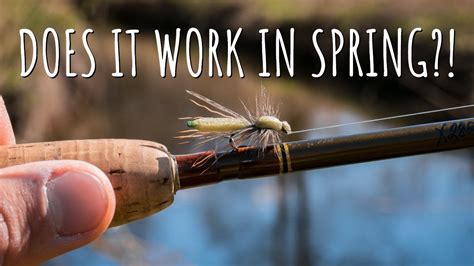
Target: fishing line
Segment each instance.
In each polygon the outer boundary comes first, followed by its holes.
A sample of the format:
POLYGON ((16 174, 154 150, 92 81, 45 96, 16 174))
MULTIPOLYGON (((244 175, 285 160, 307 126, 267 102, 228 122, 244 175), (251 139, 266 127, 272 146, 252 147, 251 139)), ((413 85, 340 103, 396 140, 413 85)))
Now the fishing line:
POLYGON ((315 128, 293 131, 287 135, 316 131, 343 127, 353 125, 365 124, 370 123, 397 119, 409 117, 422 115, 442 112, 455 110, 469 108, 474 107, 474 104, 471 104, 467 105, 453 107, 427 111, 412 113, 399 115, 380 118, 354 122, 340 124, 334 125, 315 128))

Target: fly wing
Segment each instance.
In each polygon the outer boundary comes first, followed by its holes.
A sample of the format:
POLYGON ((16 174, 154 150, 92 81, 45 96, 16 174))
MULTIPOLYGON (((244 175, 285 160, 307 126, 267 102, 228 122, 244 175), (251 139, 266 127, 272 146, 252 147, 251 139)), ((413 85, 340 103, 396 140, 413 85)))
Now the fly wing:
POLYGON ((210 106, 210 107, 200 104, 192 99, 191 101, 197 105, 211 112, 219 115, 225 117, 240 118, 248 120, 246 118, 236 112, 229 109, 206 97, 194 92, 187 90, 186 91, 187 93, 195 97, 210 106), (212 107, 216 109, 216 110, 209 108, 212 107))

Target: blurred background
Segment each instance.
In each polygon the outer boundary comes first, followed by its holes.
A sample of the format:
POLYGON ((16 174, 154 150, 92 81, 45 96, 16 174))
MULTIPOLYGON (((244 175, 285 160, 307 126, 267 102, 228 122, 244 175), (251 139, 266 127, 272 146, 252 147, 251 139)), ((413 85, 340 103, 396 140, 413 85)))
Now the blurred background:
MULTIPOLYGON (((174 154, 190 152, 193 145, 180 145, 173 137, 186 126, 177 117, 206 114, 189 102, 185 90, 189 89, 205 95, 239 112, 243 111, 238 99, 250 102, 262 85, 281 106, 282 119, 290 121, 295 130, 473 103, 474 53, 474 8, 470 0, 445 2, 441 0, 357 1, 303 0, 291 1, 124 1, 112 0, 60 1, 2 0, 0 11, 0 91, 4 97, 12 119, 18 142, 95 138, 121 138, 146 139, 163 143, 174 154), (207 29, 213 28, 220 32, 222 41, 226 29, 244 28, 238 43, 238 51, 246 77, 220 78, 192 78, 188 75, 182 46, 176 78, 160 78, 153 29, 174 35, 176 26, 185 31, 192 26, 200 29, 206 45, 207 29), (59 77, 52 79, 46 77, 40 60, 33 74, 25 79, 20 78, 19 28, 31 28, 39 40, 45 27, 53 27, 59 32, 61 44, 61 65, 59 77), (281 78, 259 78, 261 59, 258 29, 269 28, 271 32, 278 27, 286 37, 290 27, 295 27, 295 77, 290 79, 284 70, 281 78), (317 27, 325 30, 321 43, 324 54, 330 56, 330 29, 337 28, 344 33, 346 45, 338 60, 338 77, 332 78, 328 72, 320 79, 312 79, 310 74, 318 71, 320 65, 311 42, 311 34, 317 27), (350 28, 358 29, 361 36, 359 55, 365 74, 368 70, 367 28, 379 29, 374 37, 375 63, 379 78, 348 78, 348 33, 350 28), (67 27, 77 29, 72 45, 76 52, 72 60, 73 70, 80 74, 89 71, 89 62, 80 40, 83 29, 92 28, 96 32, 88 38, 98 65, 93 79, 65 78, 64 31, 67 27), (382 77, 382 29, 387 28, 393 37, 397 27, 403 28, 403 74, 400 79, 393 73, 388 77, 382 77), (111 32, 113 28, 141 29, 137 39, 137 78, 130 78, 129 38, 122 38, 122 67, 125 77, 119 80, 110 76, 114 71, 113 36, 111 32), (441 49, 439 78, 432 77, 436 43, 431 40, 432 28, 440 28, 445 34, 451 28, 456 29, 456 48, 453 69, 449 68, 447 44, 441 49), (414 59, 427 61, 429 78, 418 79, 410 75, 407 65, 406 46, 407 35, 413 27, 422 27, 425 31, 417 36, 414 59), (456 75, 451 79, 446 76, 452 69, 456 75)), ((102 238, 90 245, 50 261, 46 265, 366 265, 376 264, 472 265, 474 260, 474 157, 471 149, 351 165, 252 180, 230 182, 178 192, 173 205, 160 213, 136 222, 109 230, 102 238)), ((472 116, 472 109, 371 125, 359 126, 296 136, 288 140, 321 137, 363 132, 398 126, 472 116)), ((268 34, 267 51, 273 51, 274 35, 268 34)), ((221 65, 225 67, 225 46, 221 46, 221 65)), ((270 64, 268 69, 274 74, 274 65, 270 64)))

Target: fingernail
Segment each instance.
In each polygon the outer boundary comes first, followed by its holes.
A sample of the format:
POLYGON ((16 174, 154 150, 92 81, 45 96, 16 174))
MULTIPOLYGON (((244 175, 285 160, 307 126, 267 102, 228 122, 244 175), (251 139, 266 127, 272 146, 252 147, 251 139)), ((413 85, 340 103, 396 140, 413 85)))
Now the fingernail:
POLYGON ((46 186, 47 187, 48 205, 50 211, 58 234, 63 235, 73 235, 90 231, 97 227, 106 214, 107 202, 106 192, 101 182, 94 176, 85 172, 68 171, 56 177, 53 176, 46 186))

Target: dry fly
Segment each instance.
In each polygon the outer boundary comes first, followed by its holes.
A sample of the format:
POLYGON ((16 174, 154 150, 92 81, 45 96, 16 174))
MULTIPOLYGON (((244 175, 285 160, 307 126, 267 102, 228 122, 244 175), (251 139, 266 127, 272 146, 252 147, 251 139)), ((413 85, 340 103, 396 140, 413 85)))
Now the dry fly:
POLYGON ((292 129, 287 121, 281 121, 279 118, 278 106, 273 105, 272 101, 267 95, 265 89, 262 88, 260 94, 256 96, 255 111, 254 115, 241 100, 241 102, 247 114, 247 117, 227 108, 212 100, 197 93, 187 90, 186 92, 195 98, 189 100, 196 105, 219 117, 192 117, 180 118, 188 120, 186 124, 189 129, 179 133, 186 134, 175 138, 182 139, 200 139, 199 145, 215 140, 228 139, 232 148, 236 150, 239 146, 246 145, 252 145, 265 147, 269 144, 279 143, 281 140, 280 136, 290 134, 292 129))

